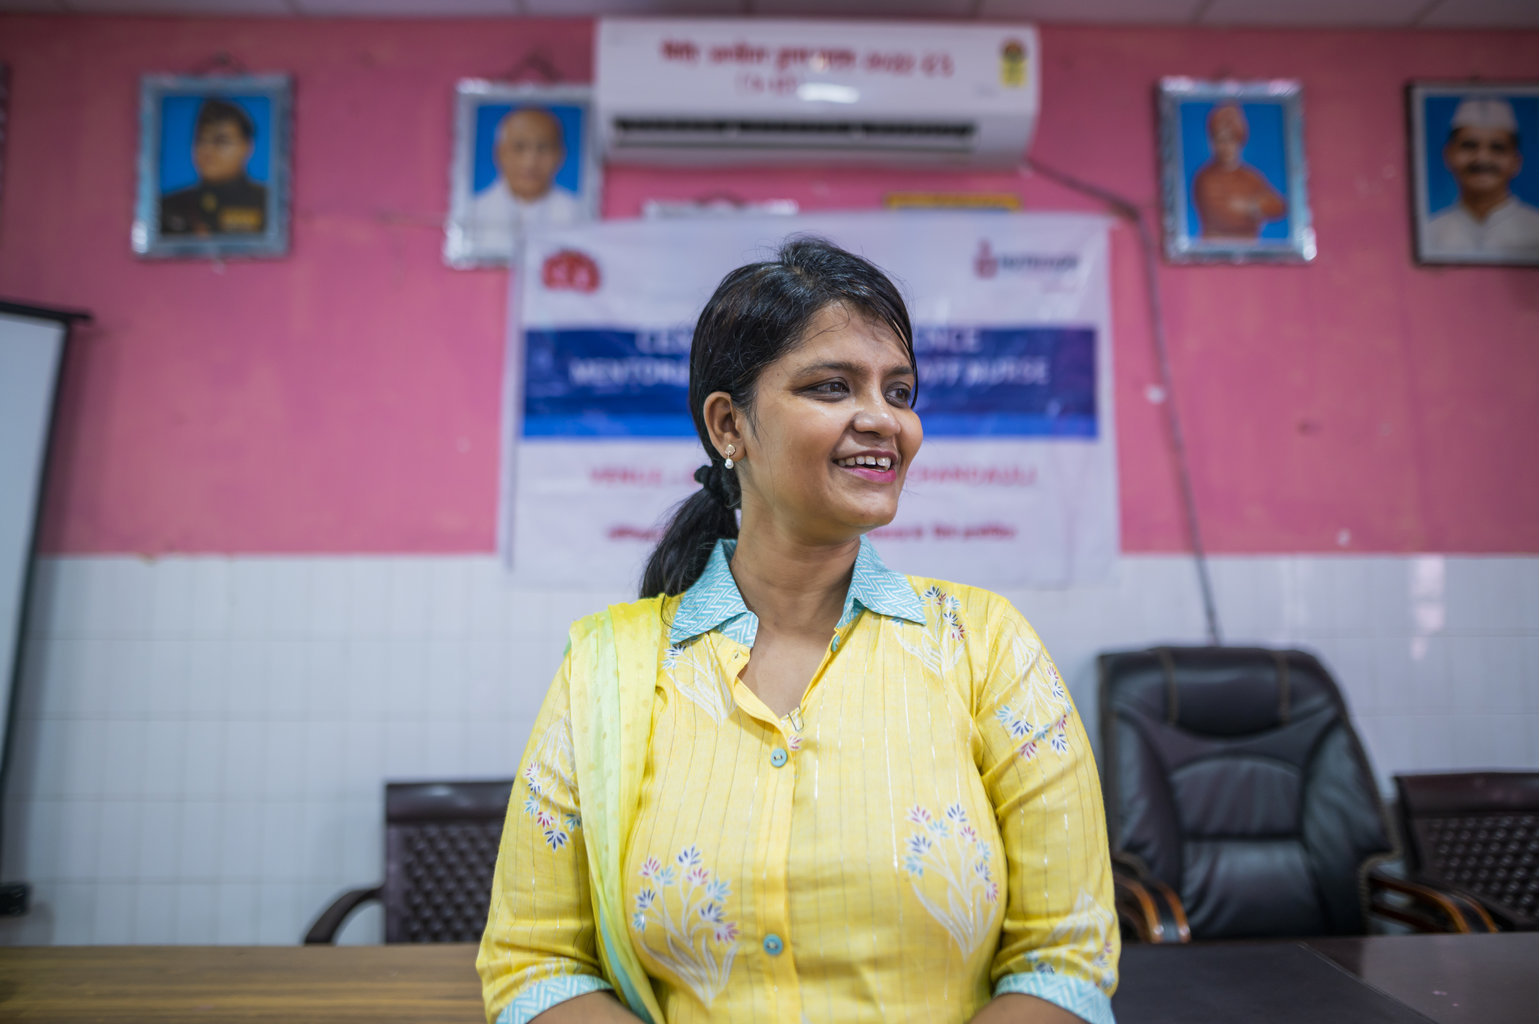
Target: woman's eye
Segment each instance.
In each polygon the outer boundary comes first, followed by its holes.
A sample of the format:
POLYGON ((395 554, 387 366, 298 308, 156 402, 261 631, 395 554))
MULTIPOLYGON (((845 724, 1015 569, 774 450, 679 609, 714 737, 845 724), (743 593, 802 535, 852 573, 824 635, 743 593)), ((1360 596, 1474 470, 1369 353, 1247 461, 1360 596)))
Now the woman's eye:
POLYGON ((821 382, 808 389, 812 392, 818 394, 843 394, 848 392, 848 387, 845 382, 838 380, 821 382))
POLYGON ((905 384, 892 386, 889 390, 889 400, 907 405, 911 404, 913 396, 913 390, 911 386, 905 384))

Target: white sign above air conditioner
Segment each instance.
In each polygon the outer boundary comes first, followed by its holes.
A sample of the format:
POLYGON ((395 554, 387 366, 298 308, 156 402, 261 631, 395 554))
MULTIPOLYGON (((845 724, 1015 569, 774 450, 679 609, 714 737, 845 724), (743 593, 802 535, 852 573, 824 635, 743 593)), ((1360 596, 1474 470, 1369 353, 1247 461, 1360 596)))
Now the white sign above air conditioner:
POLYGON ((604 18, 597 30, 595 103, 598 138, 603 159, 613 162, 689 165, 840 163, 1009 166, 1022 162, 1040 109, 1039 37, 1032 26, 796 20, 604 18))

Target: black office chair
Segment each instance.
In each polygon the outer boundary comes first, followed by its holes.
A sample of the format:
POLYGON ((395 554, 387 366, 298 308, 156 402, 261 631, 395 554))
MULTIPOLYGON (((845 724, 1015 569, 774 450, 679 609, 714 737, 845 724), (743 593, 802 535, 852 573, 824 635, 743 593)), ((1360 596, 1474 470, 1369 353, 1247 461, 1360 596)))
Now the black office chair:
POLYGON ((1470 900, 1436 890, 1391 869, 1397 853, 1383 802, 1337 686, 1318 659, 1302 651, 1223 647, 1161 647, 1099 656, 1101 764, 1120 918, 1128 938, 1152 941, 1359 934, 1367 932, 1370 914, 1421 930, 1489 930, 1470 900))
POLYGON ((303 939, 306 944, 330 944, 346 918, 359 906, 374 899, 384 902, 385 942, 478 942, 484 928, 490 900, 491 883, 513 780, 387 783, 385 805, 385 879, 382 884, 346 891, 324 910, 303 939))
POLYGON ((1473 895, 1502 930, 1539 930, 1539 772, 1471 772, 1463 773, 1396 775, 1398 814, 1410 868, 1429 881, 1458 888, 1473 895))

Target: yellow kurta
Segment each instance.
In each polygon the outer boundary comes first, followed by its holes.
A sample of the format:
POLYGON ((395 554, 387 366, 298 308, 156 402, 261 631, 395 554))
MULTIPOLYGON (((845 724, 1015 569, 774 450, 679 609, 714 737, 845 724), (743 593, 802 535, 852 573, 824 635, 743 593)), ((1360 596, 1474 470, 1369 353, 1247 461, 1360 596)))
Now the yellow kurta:
MULTIPOLYGON (((628 933, 668 1024, 713 1020, 753 1022, 967 1021, 997 992, 1020 992, 1045 998, 1096 1024, 1108 1024, 1119 948, 1101 797, 1088 741, 1058 672, 1029 624, 1002 597, 974 588, 891 573, 863 541, 841 623, 799 706, 784 718, 772 714, 740 679, 757 627, 727 569, 732 542, 722 542, 697 585, 660 605, 663 622, 644 775, 621 861, 628 933)), ((570 650, 534 727, 506 824, 480 958, 489 1020, 520 1022, 572 996, 609 987, 600 966, 573 752, 568 691, 575 660, 570 650)))

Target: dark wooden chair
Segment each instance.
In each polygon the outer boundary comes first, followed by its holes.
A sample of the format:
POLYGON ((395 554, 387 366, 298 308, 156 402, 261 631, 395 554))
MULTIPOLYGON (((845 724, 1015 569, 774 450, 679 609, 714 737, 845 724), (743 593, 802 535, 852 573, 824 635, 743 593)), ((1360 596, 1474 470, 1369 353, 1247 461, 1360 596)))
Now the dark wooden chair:
POLYGON ((358 907, 374 899, 383 902, 386 943, 478 941, 485 926, 490 898, 491 881, 514 780, 395 783, 385 785, 385 876, 382 884, 346 891, 321 913, 304 938, 306 944, 331 944, 346 918, 358 907))
POLYGON ((1460 889, 1472 895, 1503 930, 1539 930, 1539 772, 1482 772, 1396 775, 1394 779, 1408 867, 1431 882, 1460 889))
POLYGON ((1424 931, 1487 931, 1493 924, 1473 900, 1398 871, 1399 854, 1384 804, 1338 688, 1320 660, 1303 651, 1229 647, 1162 647, 1104 654, 1099 657, 1101 764, 1120 920, 1127 938, 1145 941, 1364 934, 1373 918, 1424 931))

